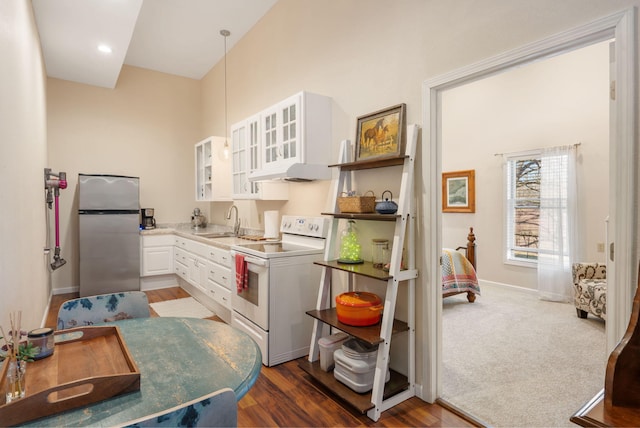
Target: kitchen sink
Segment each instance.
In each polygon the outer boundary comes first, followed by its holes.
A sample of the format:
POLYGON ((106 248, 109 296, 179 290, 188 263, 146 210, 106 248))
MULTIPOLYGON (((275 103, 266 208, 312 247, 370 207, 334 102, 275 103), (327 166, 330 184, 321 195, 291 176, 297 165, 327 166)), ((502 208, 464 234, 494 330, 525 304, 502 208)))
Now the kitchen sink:
POLYGON ((231 232, 194 232, 194 235, 205 238, 217 238, 228 237, 232 237, 235 235, 231 232))

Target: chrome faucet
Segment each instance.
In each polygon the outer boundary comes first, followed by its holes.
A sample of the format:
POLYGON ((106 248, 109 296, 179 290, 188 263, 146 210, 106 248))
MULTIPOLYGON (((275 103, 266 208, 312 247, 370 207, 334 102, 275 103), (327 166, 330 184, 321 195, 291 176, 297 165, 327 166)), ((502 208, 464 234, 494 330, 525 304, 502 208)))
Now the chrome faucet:
POLYGON ((240 221, 238 217, 238 210, 236 206, 232 205, 229 209, 226 215, 227 220, 231 219, 231 214, 234 209, 235 211, 235 217, 234 221, 233 232, 234 236, 238 236, 240 228, 240 221))

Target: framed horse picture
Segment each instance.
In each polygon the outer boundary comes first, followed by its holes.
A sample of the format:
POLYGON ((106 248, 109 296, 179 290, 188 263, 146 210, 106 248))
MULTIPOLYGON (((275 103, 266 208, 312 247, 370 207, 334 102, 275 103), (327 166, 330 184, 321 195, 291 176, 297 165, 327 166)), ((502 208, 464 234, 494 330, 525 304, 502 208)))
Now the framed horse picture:
POLYGON ((357 118, 357 131, 355 153, 355 161, 366 161, 381 158, 400 156, 404 153, 405 146, 406 108, 404 103, 357 118))

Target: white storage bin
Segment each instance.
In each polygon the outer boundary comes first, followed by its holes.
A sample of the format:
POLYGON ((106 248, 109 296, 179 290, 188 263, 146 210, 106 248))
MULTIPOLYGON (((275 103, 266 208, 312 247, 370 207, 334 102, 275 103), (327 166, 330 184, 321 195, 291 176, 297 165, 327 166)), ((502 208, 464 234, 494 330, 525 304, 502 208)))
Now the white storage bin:
POLYGON ((371 345, 354 338, 351 338, 343 343, 341 347, 344 356, 356 360, 362 360, 371 362, 371 361, 375 362, 377 358, 377 353, 378 345, 371 345))
MULTIPOLYGON (((376 364, 376 360, 359 360, 347 357, 340 348, 334 352, 335 367, 334 372, 334 377, 339 381, 343 383, 353 390, 359 393, 363 393, 372 390, 376 364)), ((388 368, 385 378, 385 382, 389 381, 390 375, 388 368)))
POLYGON ((340 348, 345 341, 349 338, 349 335, 343 332, 339 332, 319 339, 318 342, 320 354, 320 365, 321 369, 327 372, 331 370, 334 366, 334 351, 340 348))

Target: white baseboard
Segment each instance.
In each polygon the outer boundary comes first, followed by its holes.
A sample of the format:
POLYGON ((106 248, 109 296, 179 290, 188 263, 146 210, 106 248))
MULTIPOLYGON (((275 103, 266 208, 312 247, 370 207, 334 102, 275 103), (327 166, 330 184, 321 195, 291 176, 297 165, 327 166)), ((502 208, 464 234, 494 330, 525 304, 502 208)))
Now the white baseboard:
POLYGON ((533 295, 537 295, 539 290, 509 284, 491 281, 479 279, 478 281, 480 286, 481 291, 483 285, 494 286, 504 288, 508 288, 512 290, 533 295))
POLYGON ((227 308, 219 304, 206 294, 197 288, 181 278, 178 277, 178 282, 180 287, 182 288, 194 298, 210 310, 214 312, 216 316, 220 318, 228 324, 231 324, 231 311, 227 308))
MULTIPOLYGON (((146 291, 179 286, 176 274, 167 274, 169 275, 164 275, 149 277, 140 277, 140 283, 141 291, 146 291)), ((69 286, 71 287, 58 288, 52 289, 52 295, 56 295, 74 293, 79 293, 79 286, 69 286)))
POLYGON ((52 290, 52 295, 57 295, 64 294, 75 293, 79 292, 79 285, 74 287, 56 288, 52 290))
POLYGON ((425 401, 423 397, 423 388, 421 384, 414 384, 415 392, 416 397, 424 401, 425 401))
POLYGON ((168 275, 163 275, 148 277, 140 277, 140 285, 141 291, 147 291, 166 288, 175 287, 179 286, 178 280, 176 274, 166 274, 168 275))

